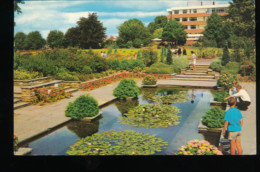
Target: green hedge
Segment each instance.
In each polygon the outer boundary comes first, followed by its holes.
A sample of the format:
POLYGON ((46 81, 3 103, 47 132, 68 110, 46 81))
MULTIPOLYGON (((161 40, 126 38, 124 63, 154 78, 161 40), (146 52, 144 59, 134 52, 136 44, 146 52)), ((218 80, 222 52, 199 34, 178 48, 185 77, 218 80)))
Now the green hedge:
POLYGON ((160 63, 156 63, 152 65, 144 71, 147 73, 160 74, 172 74, 174 71, 174 69, 172 65, 169 65, 165 64, 158 62, 160 63))

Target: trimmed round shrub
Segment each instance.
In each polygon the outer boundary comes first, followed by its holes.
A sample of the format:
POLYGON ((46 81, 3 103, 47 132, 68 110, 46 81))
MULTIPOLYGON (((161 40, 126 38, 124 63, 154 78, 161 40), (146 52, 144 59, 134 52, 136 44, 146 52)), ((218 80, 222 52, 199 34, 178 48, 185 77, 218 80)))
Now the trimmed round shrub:
POLYGON ((122 79, 119 84, 113 91, 113 95, 118 98, 120 99, 124 99, 128 97, 137 97, 140 93, 139 87, 138 87, 133 79, 122 79))
POLYGON ((145 77, 142 82, 144 86, 145 85, 155 85, 157 81, 155 77, 150 75, 149 75, 145 77))
POLYGON ((224 121, 225 111, 223 110, 219 107, 213 107, 207 111, 206 112, 204 116, 202 116, 202 123, 210 128, 219 128, 223 127, 224 123, 224 121))
POLYGON ((66 107, 65 114, 67 117, 71 117, 73 119, 81 119, 85 117, 91 117, 97 115, 99 111, 99 108, 97 100, 92 97, 88 95, 82 95, 73 102, 70 102, 68 106, 66 107))

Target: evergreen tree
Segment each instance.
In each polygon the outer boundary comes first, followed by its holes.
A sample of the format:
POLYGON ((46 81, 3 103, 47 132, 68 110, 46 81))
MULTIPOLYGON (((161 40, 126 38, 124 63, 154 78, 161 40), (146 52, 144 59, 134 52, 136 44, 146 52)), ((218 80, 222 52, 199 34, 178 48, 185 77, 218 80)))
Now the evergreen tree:
POLYGON ((225 66, 229 61, 230 63, 230 57, 228 49, 228 44, 226 40, 223 50, 222 62, 221 60, 221 62, 222 66, 225 66))
POLYGON ((164 63, 165 63, 164 59, 165 55, 165 48, 162 48, 161 57, 161 62, 164 63))
POLYGON ((171 65, 173 61, 172 58, 171 47, 172 46, 168 45, 167 52, 167 56, 166 63, 170 65, 171 65))

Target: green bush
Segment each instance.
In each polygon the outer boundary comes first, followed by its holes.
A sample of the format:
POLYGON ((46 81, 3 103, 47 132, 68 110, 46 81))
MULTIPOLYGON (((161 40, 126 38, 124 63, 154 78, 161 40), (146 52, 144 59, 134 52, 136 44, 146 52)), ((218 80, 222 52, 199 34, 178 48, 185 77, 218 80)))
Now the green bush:
POLYGON ((56 79, 67 81, 79 81, 79 78, 75 75, 73 75, 67 72, 63 72, 59 73, 56 75, 56 79))
POLYGON ((137 73, 142 71, 143 70, 139 67, 135 67, 132 71, 133 73, 137 73))
POLYGON ((71 117, 73 119, 81 119, 85 117, 91 117, 97 115, 99 111, 99 108, 97 100, 92 97, 88 95, 82 95, 73 102, 70 102, 68 106, 66 107, 65 114, 67 117, 71 117))
POLYGON ((184 69, 188 67, 189 66, 189 62, 188 58, 184 57, 181 57, 177 58, 173 58, 172 63, 173 68, 175 73, 178 73, 182 70, 180 69, 184 69))
POLYGON ((217 81, 217 85, 218 87, 222 87, 227 90, 231 88, 232 88, 233 84, 234 79, 235 80, 238 81, 237 76, 230 73, 221 73, 221 74, 218 80, 217 81))
POLYGON ((214 101, 221 102, 227 102, 223 99, 225 98, 229 96, 230 95, 226 92, 215 92, 213 93, 214 101))
POLYGON ((82 70, 82 73, 85 74, 91 74, 92 73, 92 69, 88 66, 84 66, 82 70))
POLYGON ((157 81, 155 77, 150 75, 149 75, 145 77, 142 82, 144 86, 145 85, 155 85, 157 81))
POLYGON ((224 121, 225 111, 223 110, 219 107, 213 107, 207 111, 206 112, 204 116, 202 116, 202 123, 210 128, 219 128, 223 127, 224 123, 224 121))
POLYGON ((239 73, 243 76, 248 76, 252 74, 253 73, 255 73, 256 69, 255 64, 250 62, 251 61, 244 61, 240 67, 240 69, 239 73))
POLYGON ((174 71, 174 69, 172 65, 169 65, 165 64, 158 62, 160 63, 156 63, 152 65, 144 71, 147 73, 160 74, 172 74, 174 71))
POLYGON ((226 64, 227 65, 223 67, 221 71, 221 73, 231 73, 235 75, 239 72, 240 68, 240 64, 237 62, 230 62, 226 64))
POLYGON ((42 77, 42 74, 34 71, 30 72, 26 71, 22 71, 14 70, 14 79, 17 80, 28 80, 37 78, 42 77))
POLYGON ((128 97, 137 97, 140 93, 139 87, 138 87, 133 79, 122 79, 118 85, 113 91, 113 95, 118 98, 120 99, 124 99, 128 97))
POLYGON ((211 62, 210 67, 212 70, 219 72, 222 70, 223 66, 221 64, 221 60, 222 59, 218 58, 216 59, 215 59, 211 62))
POLYGON ((120 61, 119 65, 119 69, 121 70, 125 70, 129 71, 130 69, 130 64, 129 60, 125 59, 121 61, 120 61))
POLYGON ((142 60, 136 59, 138 60, 134 60, 130 61, 130 69, 132 70, 137 67, 141 68, 141 70, 143 70, 145 66, 144 62, 142 60))

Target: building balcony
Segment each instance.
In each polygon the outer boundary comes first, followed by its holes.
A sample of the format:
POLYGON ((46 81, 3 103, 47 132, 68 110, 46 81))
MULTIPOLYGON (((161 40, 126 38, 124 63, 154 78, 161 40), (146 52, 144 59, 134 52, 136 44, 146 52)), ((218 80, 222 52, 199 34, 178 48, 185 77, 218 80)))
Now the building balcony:
POLYGON ((208 23, 205 21, 181 21, 183 22, 180 21, 181 24, 186 25, 205 25, 208 23))
POLYGON ((204 31, 204 29, 185 29, 184 31, 187 33, 200 33, 204 31))
MULTIPOLYGON (((169 19, 174 18, 180 18, 195 17, 207 17, 211 16, 212 13, 188 13, 186 14, 177 14, 167 15, 168 20, 169 19)), ((228 13, 216 13, 221 16, 228 15, 228 13)))

